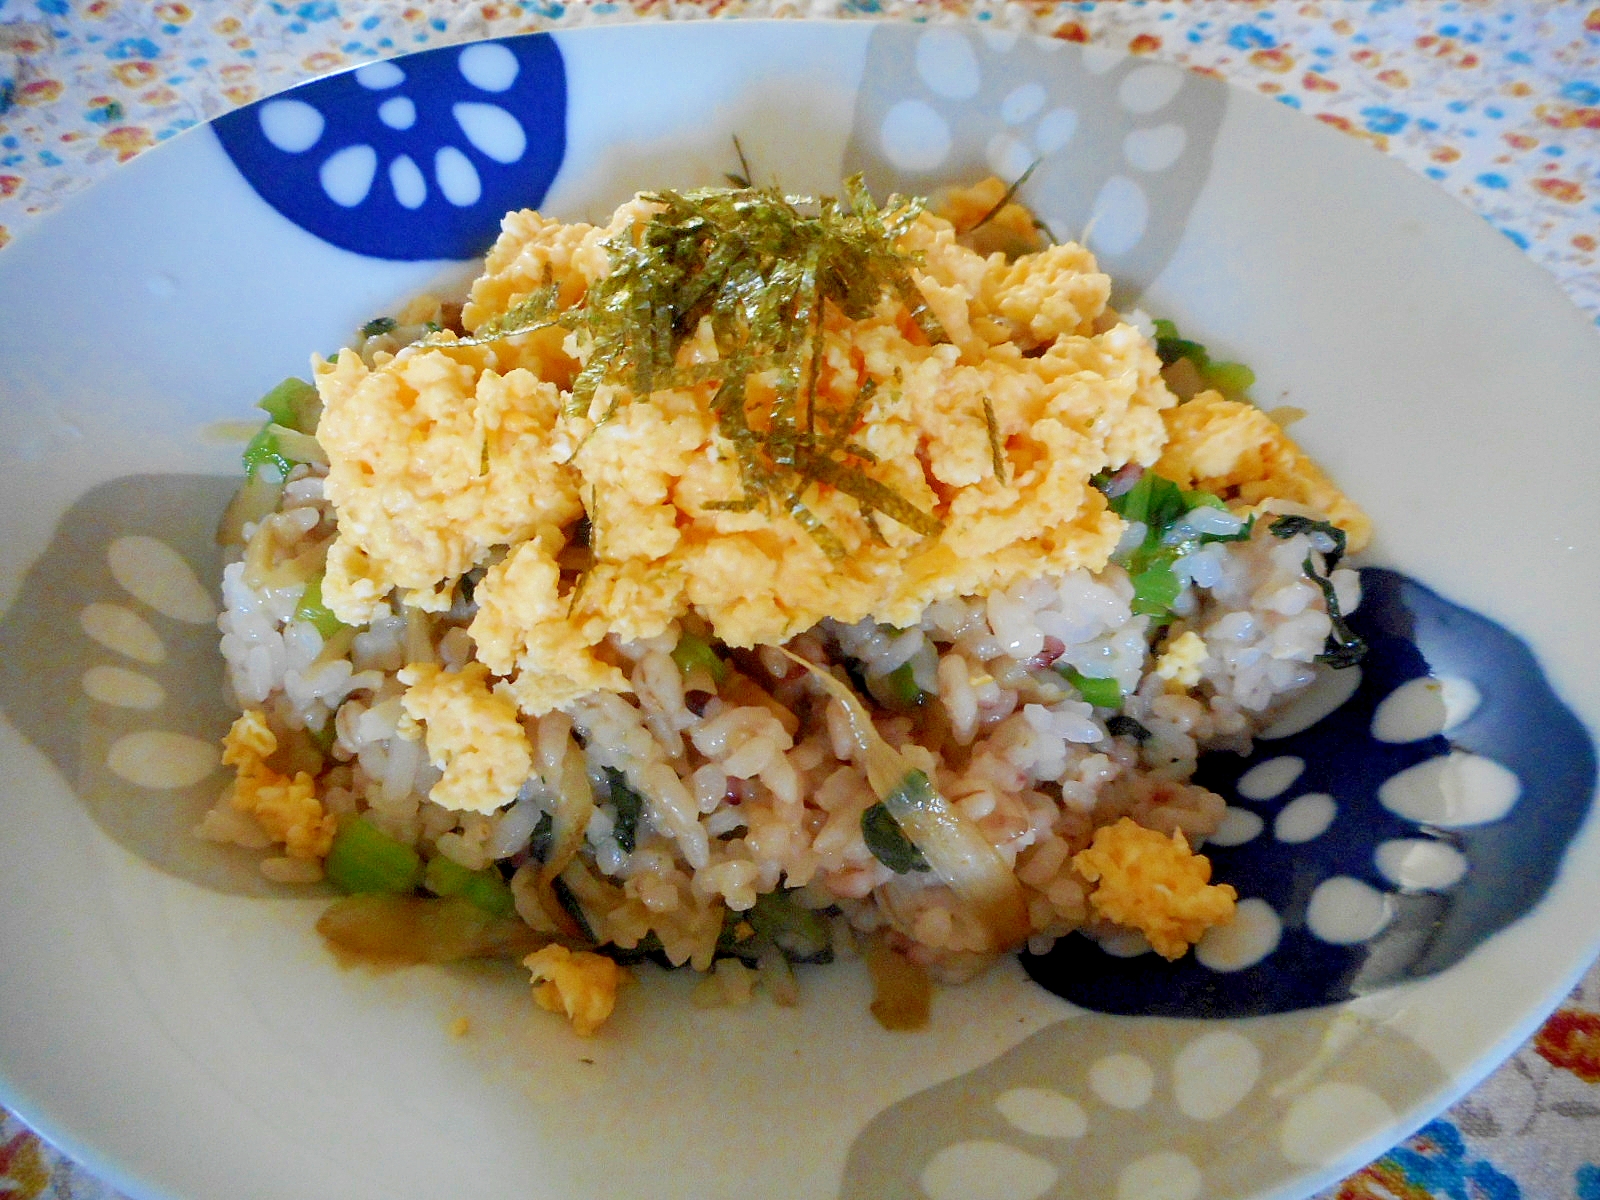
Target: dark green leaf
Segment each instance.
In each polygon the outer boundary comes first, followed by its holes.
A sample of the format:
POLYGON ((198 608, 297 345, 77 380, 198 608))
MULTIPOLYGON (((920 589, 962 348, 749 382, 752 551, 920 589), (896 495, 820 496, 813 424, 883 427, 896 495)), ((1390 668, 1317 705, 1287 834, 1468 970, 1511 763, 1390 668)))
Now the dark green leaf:
POLYGON ((1329 522, 1296 515, 1290 515, 1277 518, 1268 529, 1273 536, 1286 540, 1299 534, 1321 534, 1333 541, 1333 549, 1324 554, 1326 569, 1331 572, 1344 556, 1347 546, 1346 534, 1343 530, 1329 522))
POLYGON ((745 915, 757 937, 772 942, 790 962, 823 963, 832 961, 831 927, 823 915, 800 904, 791 891, 780 890, 759 895, 755 904, 745 915))
POLYGON ((1135 614, 1164 618, 1170 615, 1172 605, 1181 593, 1183 587, 1169 564, 1156 564, 1130 577, 1135 591, 1130 610, 1135 614))
POLYGON ((620 848, 627 853, 632 853, 636 847, 637 826, 644 807, 643 797, 629 785, 623 772, 606 766, 603 771, 609 785, 611 800, 616 811, 616 818, 613 834, 620 848))
POLYGON ((1174 483, 1147 469, 1133 487, 1121 495, 1108 500, 1109 508, 1124 520, 1143 523, 1157 540, 1173 522, 1182 517, 1191 507, 1185 500, 1184 490, 1174 483))
POLYGON ((545 810, 540 816, 531 834, 528 849, 531 856, 541 863, 545 862, 550 849, 553 832, 553 814, 545 810))
POLYGON ((880 801, 866 809, 860 818, 863 840, 871 853, 884 865, 897 874, 929 871, 929 865, 922 853, 906 836, 885 805, 880 801))
POLYGON ((1134 718, 1118 712, 1107 718, 1106 723, 1107 731, 1114 736, 1129 736, 1140 742, 1146 741, 1152 736, 1150 730, 1134 718))

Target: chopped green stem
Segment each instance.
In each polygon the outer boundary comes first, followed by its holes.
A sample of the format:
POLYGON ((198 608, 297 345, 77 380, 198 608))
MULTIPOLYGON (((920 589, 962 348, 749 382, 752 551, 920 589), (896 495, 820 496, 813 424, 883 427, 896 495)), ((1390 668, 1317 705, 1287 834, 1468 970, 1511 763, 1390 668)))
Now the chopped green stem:
POLYGON ((683 633, 670 655, 682 673, 687 675, 697 668, 704 668, 719 685, 727 679, 730 669, 727 663, 705 639, 690 633, 683 633))
POLYGON ((1115 679, 1085 675, 1069 664, 1059 664, 1056 669, 1079 693, 1083 699, 1095 707, 1113 709, 1120 708, 1123 702, 1123 691, 1115 679))
POLYGON ((884 679, 889 697, 894 706, 903 709, 913 709, 923 704, 927 698, 925 693, 916 680, 913 662, 907 661, 887 674, 884 679))
POLYGON ((311 623, 325 640, 347 626, 325 604, 322 597, 323 576, 319 574, 307 584, 293 614, 294 619, 311 623))
POLYGON ((325 875, 335 886, 348 893, 378 892, 404 894, 412 893, 423 880, 422 859, 412 847, 385 834, 363 816, 341 820, 324 863, 325 875))
POLYGON ((320 398, 315 388, 309 383, 298 378, 291 377, 285 379, 260 399, 256 405, 267 413, 272 423, 304 433, 314 433, 320 411, 320 398))
POLYGON ((473 871, 440 854, 429 861, 425 870, 422 883, 427 890, 440 897, 458 896, 486 912, 499 917, 509 917, 515 912, 515 906, 511 889, 495 868, 491 867, 473 871))

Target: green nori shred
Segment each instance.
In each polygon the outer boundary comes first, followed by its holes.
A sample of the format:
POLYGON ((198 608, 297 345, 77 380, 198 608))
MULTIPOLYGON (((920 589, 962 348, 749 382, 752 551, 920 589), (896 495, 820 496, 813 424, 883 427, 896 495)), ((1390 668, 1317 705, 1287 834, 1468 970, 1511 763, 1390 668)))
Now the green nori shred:
POLYGON ((1278 518, 1269 527, 1269 532, 1278 538, 1287 539, 1301 533, 1325 535, 1334 543, 1332 550, 1324 553, 1324 569, 1320 573, 1312 556, 1308 555, 1302 564, 1303 573, 1316 585, 1323 595, 1331 627, 1323 652, 1316 656, 1316 661, 1324 663, 1335 669, 1344 669, 1357 664, 1364 658, 1368 648, 1366 642, 1351 629, 1343 615, 1330 576, 1345 553, 1347 544, 1345 532, 1328 522, 1300 516, 1291 515, 1278 518))
MULTIPOLYGON (((985 225, 999 214, 1008 204, 1012 203, 1020 191, 1026 184, 1042 161, 1042 158, 1036 158, 1013 183, 1009 185, 1000 199, 972 226, 964 232, 969 233, 985 225)), ((1045 227, 1035 218, 1035 226, 1039 228, 1045 227)))
POLYGON ((744 173, 737 187, 658 192, 645 196, 659 211, 607 243, 611 267, 573 311, 525 305, 506 327, 520 331, 530 320, 570 324, 589 340, 589 357, 571 389, 575 409, 590 412, 601 387, 612 387, 617 405, 667 387, 716 383, 710 406, 739 469, 739 493, 713 505, 722 509, 775 508, 798 521, 831 559, 844 556, 844 542, 813 513, 806 496, 812 487, 828 486, 849 495, 868 511, 893 519, 926 536, 937 535, 943 524, 861 470, 873 460, 849 439, 878 383, 865 378, 851 403, 835 410, 819 408, 825 315, 830 309, 853 321, 870 317, 885 294, 899 297, 929 342, 949 340, 911 278, 914 259, 895 244, 922 211, 920 203, 893 198, 880 209, 858 177, 846 182, 844 199, 787 196, 775 188, 753 188, 738 144, 744 173), (716 361, 678 367, 677 356, 707 320, 718 352, 716 361), (764 387, 752 402, 750 378, 770 373, 771 396, 764 387))
POLYGON ((393 317, 385 316, 380 316, 369 321, 363 325, 360 332, 363 337, 375 337, 392 332, 397 326, 397 322, 393 317))
POLYGON ((982 405, 991 453, 993 468, 998 482, 1004 486, 1007 480, 1005 459, 997 420, 991 400, 986 395, 982 401, 982 405))
POLYGON ((724 176, 732 186, 743 189, 748 189, 752 187, 753 174, 737 133, 732 138, 736 156, 741 167, 738 173, 729 172, 724 176))
MULTIPOLYGON (((911 277, 917 258, 897 245, 924 210, 922 201, 893 196, 880 208, 858 175, 844 182, 844 198, 790 196, 773 187, 751 187, 748 163, 736 138, 741 175, 728 175, 735 187, 649 193, 643 197, 659 211, 606 241, 609 269, 572 308, 562 308, 559 286, 548 269, 540 286, 468 337, 427 336, 423 344, 442 347, 485 345, 552 326, 575 330, 588 354, 572 385, 570 411, 589 414, 600 397, 603 423, 623 404, 663 389, 716 384, 709 406, 738 466, 740 494, 707 506, 732 511, 772 507, 798 520, 831 560, 845 556, 845 544, 811 510, 804 497, 813 487, 830 487, 857 500, 865 517, 886 516, 927 537, 941 533, 944 524, 862 471, 877 459, 851 438, 879 383, 864 377, 849 405, 819 408, 826 315, 830 309, 853 321, 870 317, 886 294, 898 298, 930 344, 950 340, 911 277), (709 319, 717 360, 678 366, 679 353, 709 319), (751 402, 749 379, 771 373, 773 398, 751 402)), ((998 434, 987 414, 999 466, 998 434)), ((868 520, 873 541, 882 535, 868 520)))
POLYGON ((879 802, 867 808, 861 816, 861 827, 864 843, 874 857, 897 874, 929 871, 930 867, 922 852, 905 834, 885 805, 879 802))
POLYGON ((616 822, 612 833, 620 848, 627 853, 632 853, 636 847, 638 821, 643 813, 644 803, 643 797, 629 785, 623 772, 611 767, 603 767, 603 771, 610 789, 610 797, 616 812, 616 822))

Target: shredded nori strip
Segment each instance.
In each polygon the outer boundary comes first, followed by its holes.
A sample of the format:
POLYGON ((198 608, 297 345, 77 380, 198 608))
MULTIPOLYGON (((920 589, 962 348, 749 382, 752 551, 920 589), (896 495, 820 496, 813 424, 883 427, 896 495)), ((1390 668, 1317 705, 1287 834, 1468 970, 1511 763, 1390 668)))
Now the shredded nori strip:
POLYGON ((996 416, 991 400, 986 395, 982 401, 983 410, 993 466, 997 482, 1004 485, 1006 481, 1005 461, 1001 437, 996 416))
MULTIPOLYGON (((963 232, 969 233, 985 225, 999 214, 1008 204, 1012 203, 1022 188, 1026 184, 1042 161, 1042 158, 1036 158, 1006 190, 999 200, 973 225, 963 232)), ((1046 228, 1035 219, 1035 228, 1046 228)))
POLYGON ((822 406, 819 385, 824 369, 824 320, 830 310, 852 321, 870 317, 886 294, 898 297, 928 342, 949 341, 910 275, 915 259, 896 244, 923 211, 921 202, 893 197, 880 209, 858 177, 846 181, 843 199, 787 196, 775 188, 752 188, 740 146, 739 187, 657 192, 644 196, 660 211, 608 241, 609 270, 573 308, 561 309, 558 286, 547 276, 544 285, 472 335, 437 345, 478 345, 552 326, 574 329, 587 341, 588 357, 572 386, 572 409, 588 413, 604 387, 610 391, 602 422, 624 404, 662 389, 716 384, 709 404, 739 470, 740 493, 713 506, 738 511, 766 505, 792 516, 834 560, 845 554, 844 542, 813 513, 805 498, 813 488, 830 487, 855 499, 865 514, 884 515, 928 537, 940 533, 943 523, 862 470, 874 458, 849 438, 863 418, 878 381, 866 377, 845 406, 822 406), (709 319, 718 360, 679 368, 677 355, 705 321, 709 319), (764 388, 752 399, 749 379, 769 371, 774 377, 770 398, 764 388))
POLYGON ((1341 612, 1336 593, 1330 579, 1331 573, 1344 556, 1347 544, 1345 532, 1328 522, 1292 515, 1278 518, 1269 528, 1269 532, 1280 539, 1287 539, 1301 533, 1321 533, 1334 542, 1333 549, 1324 553, 1324 573, 1319 572, 1312 557, 1308 555, 1302 565, 1302 570, 1321 592, 1324 598, 1331 627, 1323 652, 1316 656, 1316 661, 1324 663, 1335 669, 1343 669, 1358 664, 1364 657, 1368 648, 1364 640, 1351 629, 1341 612))
POLYGON ((1329 538, 1333 543, 1333 549, 1324 555, 1326 570, 1330 572, 1335 569, 1346 553, 1347 541, 1345 532, 1332 523, 1296 515, 1280 516, 1268 529, 1273 535, 1281 539, 1287 539, 1301 533, 1312 534, 1319 533, 1329 538))

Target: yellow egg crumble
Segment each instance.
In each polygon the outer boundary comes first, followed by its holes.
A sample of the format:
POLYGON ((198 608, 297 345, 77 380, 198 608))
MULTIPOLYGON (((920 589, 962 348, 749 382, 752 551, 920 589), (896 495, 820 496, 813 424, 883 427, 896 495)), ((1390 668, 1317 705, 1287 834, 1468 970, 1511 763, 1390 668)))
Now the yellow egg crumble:
POLYGON ((523 959, 532 976, 534 999, 541 1008, 566 1015, 579 1036, 592 1037, 609 1017, 614 1007, 618 988, 625 977, 624 969, 609 957, 585 951, 572 951, 559 944, 550 944, 523 959))
POLYGON ((1174 830, 1170 837, 1125 818, 1096 830, 1092 844, 1072 857, 1075 868, 1095 887, 1088 897, 1094 912, 1113 923, 1142 932, 1156 952, 1169 960, 1181 957, 1210 927, 1228 922, 1234 913, 1237 893, 1229 884, 1210 885, 1211 865, 1206 857, 1192 852, 1181 831, 1174 830))
POLYGON ((316 795, 314 778, 303 770, 290 777, 270 767, 266 761, 278 748, 277 740, 260 709, 248 709, 235 720, 223 740, 222 763, 237 770, 231 802, 235 809, 252 817, 271 840, 282 843, 289 858, 320 859, 327 855, 336 829, 336 819, 325 811, 316 795))

